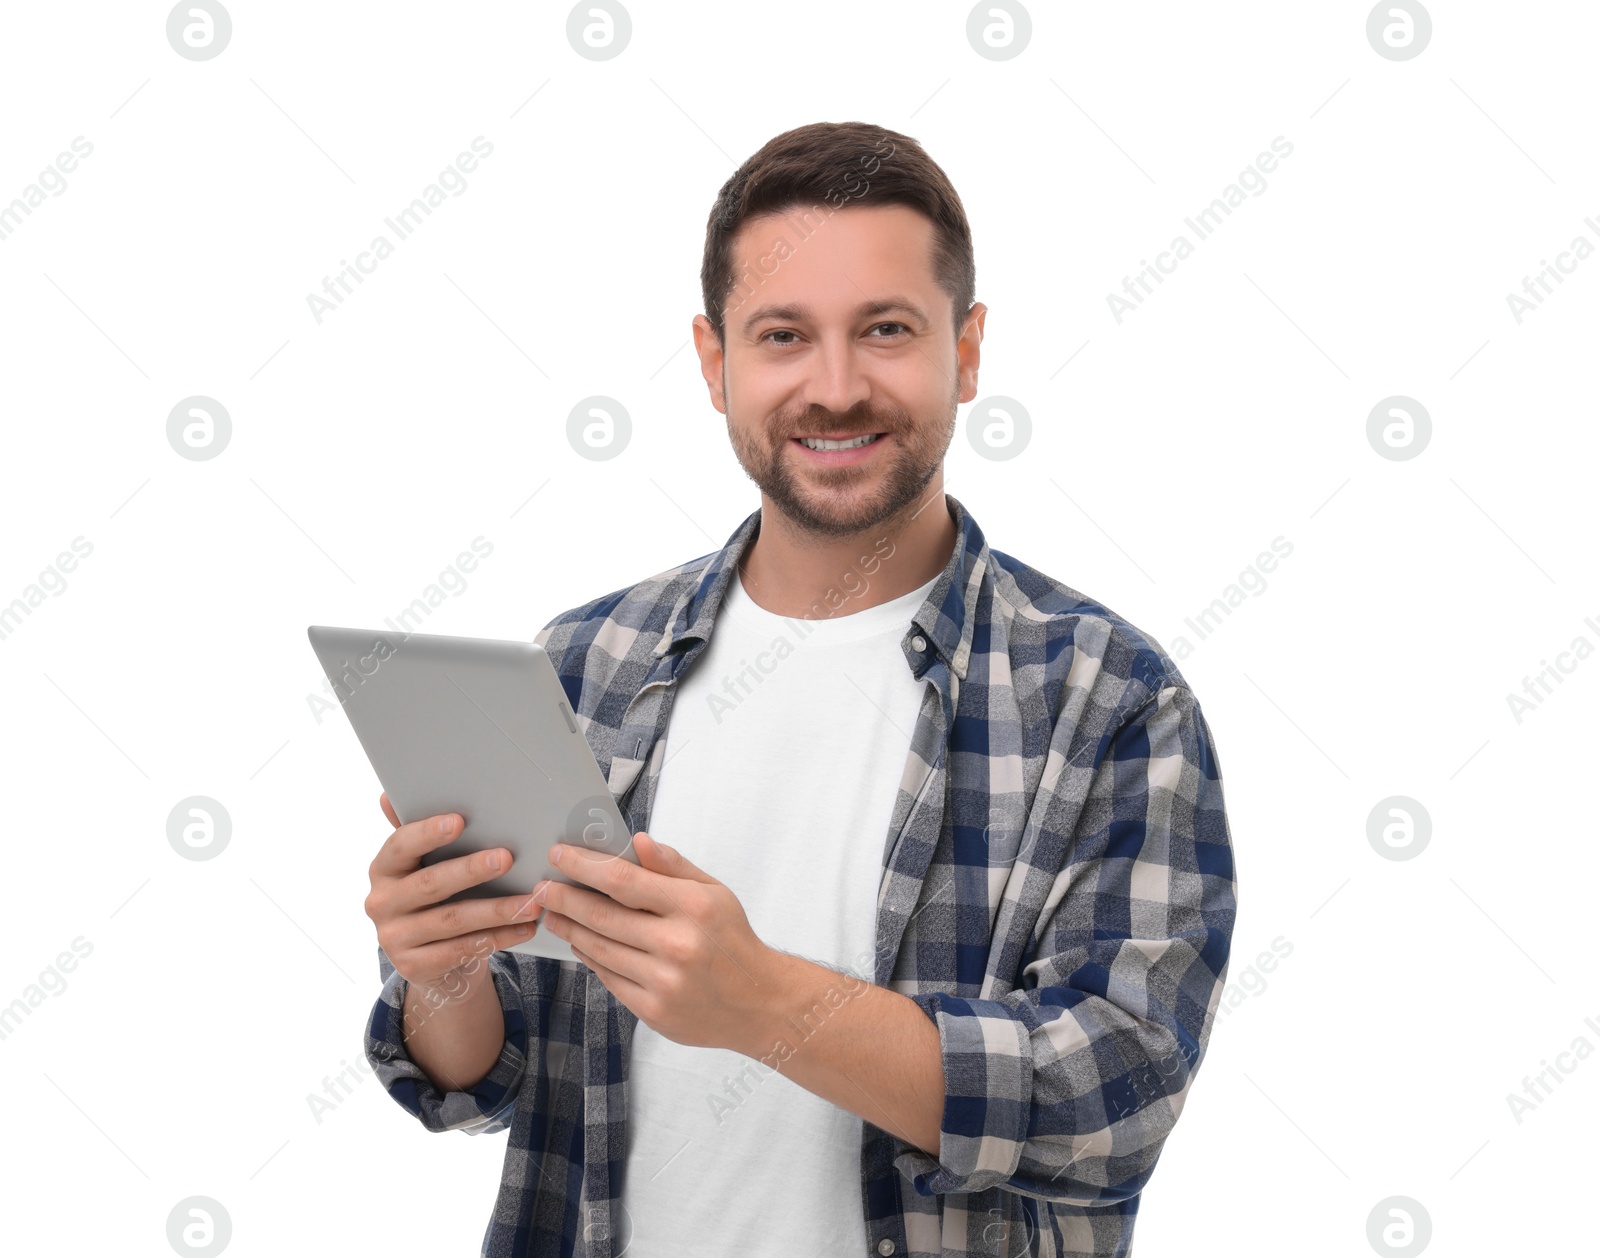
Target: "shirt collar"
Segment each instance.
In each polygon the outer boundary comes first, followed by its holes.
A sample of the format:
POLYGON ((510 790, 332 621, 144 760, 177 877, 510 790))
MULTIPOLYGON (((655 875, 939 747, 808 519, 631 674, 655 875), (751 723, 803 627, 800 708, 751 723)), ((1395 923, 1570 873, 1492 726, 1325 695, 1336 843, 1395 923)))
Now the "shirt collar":
MULTIPOLYGON (((943 494, 949 514, 957 526, 957 538, 947 563, 912 620, 956 678, 964 680, 968 668, 979 594, 990 560, 985 538, 975 519, 959 500, 947 493, 943 494)), ((679 597, 669 618, 667 627, 652 654, 660 657, 695 639, 708 640, 727 586, 745 552, 760 530, 761 509, 755 510, 735 529, 722 549, 714 554, 698 580, 679 597)), ((920 676, 925 659, 908 644, 914 634, 909 626, 904 647, 914 672, 920 676)))

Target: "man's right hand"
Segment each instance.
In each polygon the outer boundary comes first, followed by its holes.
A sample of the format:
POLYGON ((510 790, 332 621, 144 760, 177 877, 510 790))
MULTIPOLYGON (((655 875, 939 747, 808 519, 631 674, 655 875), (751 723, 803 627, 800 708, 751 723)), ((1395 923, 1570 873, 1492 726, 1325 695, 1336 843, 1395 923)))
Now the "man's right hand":
POLYGON ((524 896, 468 898, 449 904, 439 903, 460 890, 494 879, 510 867, 511 855, 506 848, 495 848, 423 866, 421 856, 450 842, 462 832, 459 814, 442 814, 401 825, 385 792, 379 802, 393 829, 369 868, 371 887, 364 909, 377 928, 378 942, 396 970, 413 986, 455 993, 469 987, 461 975, 475 973, 474 957, 486 962, 490 953, 523 941, 534 935, 543 906, 524 896))

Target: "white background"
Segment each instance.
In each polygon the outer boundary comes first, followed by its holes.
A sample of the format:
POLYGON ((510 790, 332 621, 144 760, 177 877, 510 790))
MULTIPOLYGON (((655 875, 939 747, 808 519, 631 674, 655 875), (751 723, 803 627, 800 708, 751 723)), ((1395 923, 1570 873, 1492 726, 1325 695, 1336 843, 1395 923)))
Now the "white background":
POLYGON ((311 715, 321 677, 305 626, 378 623, 412 601, 480 534, 495 548, 427 631, 528 639, 559 611, 716 548, 758 503, 709 401, 689 339, 708 207, 731 171, 775 133, 816 120, 862 120, 913 135, 950 174, 971 219, 986 326, 979 395, 1015 398, 1034 420, 1030 446, 1002 462, 968 444, 966 406, 945 474, 995 546, 1105 603, 1176 653, 1217 737, 1241 891, 1229 981, 1251 991, 1217 1026, 1191 1097, 1143 1199, 1136 1239, 1142 1254, 1364 1254, 1373 1206, 1401 1194, 1427 1210, 1438 1254, 1570 1253, 1588 1243, 1599 1061, 1587 1057, 1519 1124, 1506 1098, 1581 1037, 1600 1047, 1594 964, 1594 656, 1518 722, 1506 699, 1600 618, 1591 542, 1599 259, 1587 259, 1520 325, 1505 299, 1600 216, 1593 5, 1432 4, 1432 43, 1407 62, 1372 50, 1365 4, 1034 5, 1031 43, 1009 62, 973 51, 963 4, 632 5, 632 42, 609 62, 576 54, 561 5, 234 3, 229 47, 204 63, 173 52, 163 4, 10 5, 0 35, 0 207, 82 135, 94 152, 0 244, 5 490, 0 499, 0 604, 20 596, 78 535, 94 550, 0 645, 9 834, 0 1005, 22 996, 79 935, 93 951, 0 1045, 7 1090, 8 1250, 163 1255, 173 1204, 200 1193, 227 1207, 235 1253, 475 1253, 495 1195, 505 1137, 430 1136, 369 1077, 319 1124, 305 1098, 359 1054, 378 979, 366 868, 386 833, 376 781, 344 719, 311 715), (305 300, 480 134, 495 148, 454 196, 319 325, 305 300), (1117 323, 1105 300, 1280 135, 1294 153, 1138 310, 1117 323), (595 393, 627 407, 634 437, 617 459, 585 461, 565 439, 568 410, 595 393), (213 461, 180 459, 165 439, 168 410, 197 393, 228 408, 233 438, 213 461), (184 861, 167 842, 167 813, 197 793, 226 806, 233 836, 217 860, 184 861), (1398 393, 1432 414, 1432 441, 1413 460, 1380 458, 1365 436, 1368 411, 1398 393), (1367 840, 1368 813, 1391 794, 1425 807, 1433 838, 1415 860, 1385 860, 1367 840), (1203 642, 1184 626, 1281 535, 1293 553, 1203 642), (1269 975, 1246 972, 1279 935, 1293 950, 1269 975))

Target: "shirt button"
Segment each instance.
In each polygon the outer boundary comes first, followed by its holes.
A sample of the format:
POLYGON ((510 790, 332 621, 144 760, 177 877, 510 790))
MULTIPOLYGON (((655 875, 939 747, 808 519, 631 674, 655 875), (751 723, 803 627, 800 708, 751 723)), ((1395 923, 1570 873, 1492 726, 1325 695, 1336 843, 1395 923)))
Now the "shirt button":
POLYGON ((895 1249, 895 1242, 889 1238, 884 1238, 878 1242, 876 1247, 879 1254, 887 1256, 894 1253, 895 1249))
MULTIPOLYGON (((914 651, 920 653, 926 650, 927 646, 927 641, 922 635, 918 634, 911 639, 911 645, 914 651)), ((891 1249, 886 1251, 880 1248, 880 1252, 885 1253, 892 1252, 892 1243, 890 1241, 891 1249)))

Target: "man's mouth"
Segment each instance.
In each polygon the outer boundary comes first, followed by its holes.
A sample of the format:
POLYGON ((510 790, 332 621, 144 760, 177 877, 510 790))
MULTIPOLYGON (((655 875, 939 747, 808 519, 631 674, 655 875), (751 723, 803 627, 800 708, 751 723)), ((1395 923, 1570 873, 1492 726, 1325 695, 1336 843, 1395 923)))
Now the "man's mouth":
POLYGON ((868 445, 876 441, 884 434, 876 433, 849 437, 834 438, 822 437, 798 437, 793 439, 810 449, 820 451, 853 449, 868 445))

